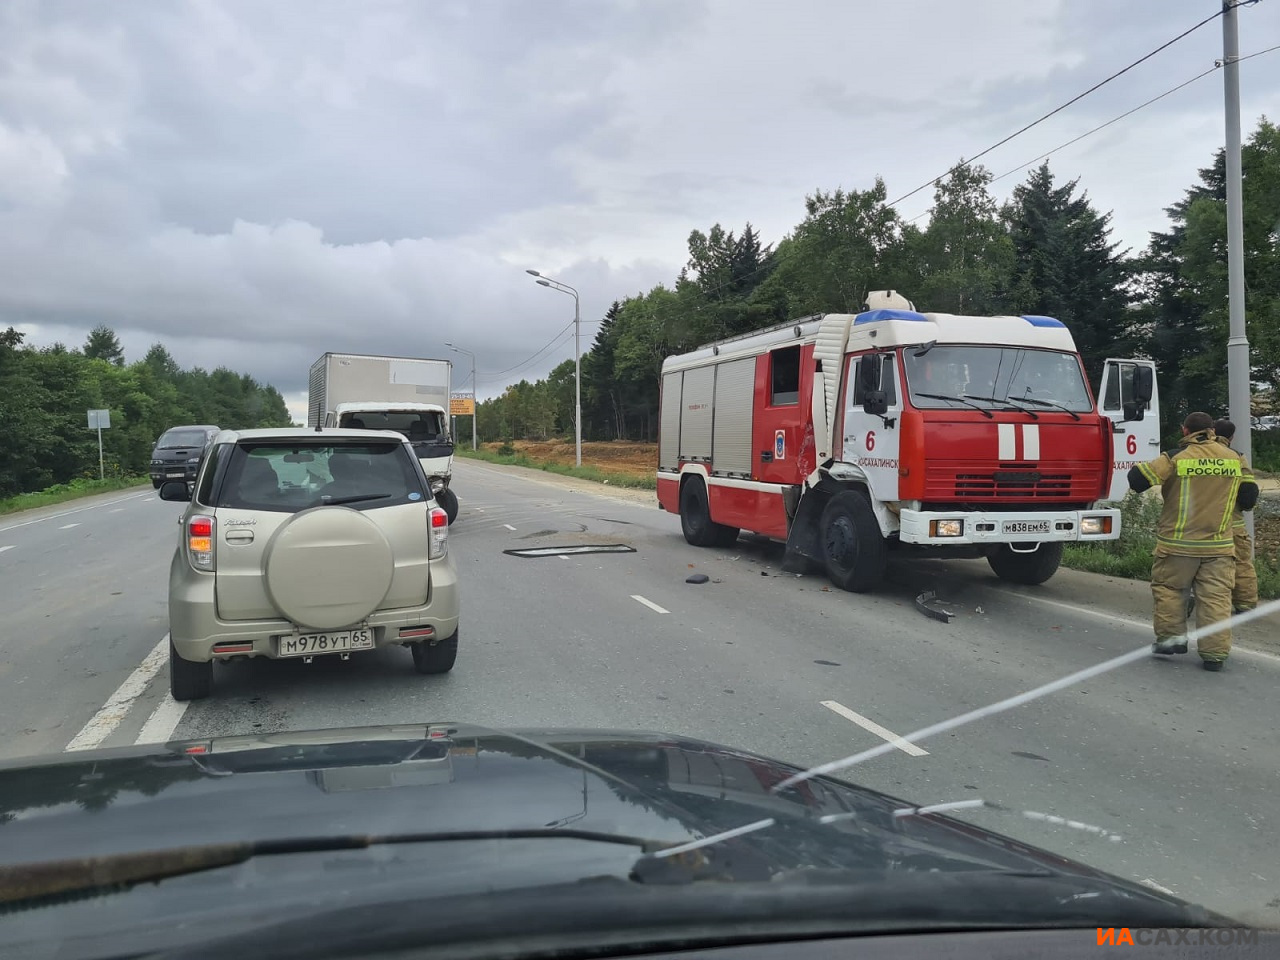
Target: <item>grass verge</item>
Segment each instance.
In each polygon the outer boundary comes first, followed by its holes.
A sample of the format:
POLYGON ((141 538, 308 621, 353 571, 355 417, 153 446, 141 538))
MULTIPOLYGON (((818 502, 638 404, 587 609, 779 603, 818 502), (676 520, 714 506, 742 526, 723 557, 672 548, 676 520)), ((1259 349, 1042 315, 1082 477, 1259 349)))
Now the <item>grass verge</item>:
POLYGON ((0 500, 0 516, 34 508, 53 505, 97 494, 125 489, 149 483, 149 477, 133 477, 109 478, 103 480, 91 479, 77 479, 65 484, 58 484, 40 491, 21 494, 0 500))
POLYGON ((656 489, 656 476, 606 470, 590 465, 580 467, 536 460, 522 454, 505 454, 483 449, 474 451, 456 446, 455 455, 492 463, 538 469, 560 475, 574 477, 612 486, 634 489, 656 489))
MULTIPOLYGON (((1089 545, 1067 544, 1064 551, 1063 565, 1073 569, 1130 579, 1150 580, 1156 525, 1162 506, 1160 498, 1130 493, 1120 505, 1122 516, 1121 535, 1118 539, 1089 545)), ((1269 540, 1261 536, 1263 523, 1277 524, 1280 520, 1260 504, 1255 514, 1255 534, 1259 534, 1255 549, 1255 566, 1258 578, 1260 599, 1268 600, 1280 597, 1280 562, 1269 540)))

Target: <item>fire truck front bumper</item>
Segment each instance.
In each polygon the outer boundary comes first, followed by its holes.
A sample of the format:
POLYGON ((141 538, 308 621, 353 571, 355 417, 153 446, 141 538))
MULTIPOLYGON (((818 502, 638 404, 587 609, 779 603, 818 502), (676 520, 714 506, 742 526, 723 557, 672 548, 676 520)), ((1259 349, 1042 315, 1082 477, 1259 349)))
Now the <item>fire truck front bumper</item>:
POLYGON ((1121 523, 1120 511, 1113 509, 1085 510, 995 511, 987 512, 916 510, 904 508, 900 514, 900 542, 934 546, 998 544, 1020 544, 1065 541, 1069 542, 1111 540, 1119 538, 1121 523))

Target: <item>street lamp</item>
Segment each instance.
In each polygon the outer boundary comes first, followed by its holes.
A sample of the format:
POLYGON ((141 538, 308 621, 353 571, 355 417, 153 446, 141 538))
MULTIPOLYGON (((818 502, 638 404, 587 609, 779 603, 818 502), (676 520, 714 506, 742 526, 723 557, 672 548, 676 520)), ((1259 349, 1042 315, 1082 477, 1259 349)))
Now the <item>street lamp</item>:
POLYGON ((574 318, 575 336, 575 418, 576 463, 579 468, 582 464, 581 447, 581 367, 580 336, 580 304, 578 291, 570 285, 545 277, 536 270, 527 269, 526 273, 536 278, 537 284, 573 296, 575 303, 575 314, 574 318))
POLYGON ((473 409, 472 417, 473 451, 477 449, 478 391, 478 386, 476 378, 475 354, 470 351, 457 347, 451 342, 446 342, 446 346, 450 347, 453 351, 469 355, 472 363, 473 409))

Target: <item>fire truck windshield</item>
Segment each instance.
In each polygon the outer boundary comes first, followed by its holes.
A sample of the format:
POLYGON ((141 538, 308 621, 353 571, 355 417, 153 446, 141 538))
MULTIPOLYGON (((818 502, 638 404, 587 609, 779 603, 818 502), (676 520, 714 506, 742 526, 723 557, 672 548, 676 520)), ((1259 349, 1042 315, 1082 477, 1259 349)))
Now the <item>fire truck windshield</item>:
POLYGON ((919 408, 948 408, 958 405, 951 398, 1001 403, 1012 401, 1062 408, 1069 412, 1085 412, 1093 409, 1078 360, 1074 354, 1028 348, 985 345, 939 345, 921 355, 909 349, 904 352, 905 369, 912 403, 919 408))

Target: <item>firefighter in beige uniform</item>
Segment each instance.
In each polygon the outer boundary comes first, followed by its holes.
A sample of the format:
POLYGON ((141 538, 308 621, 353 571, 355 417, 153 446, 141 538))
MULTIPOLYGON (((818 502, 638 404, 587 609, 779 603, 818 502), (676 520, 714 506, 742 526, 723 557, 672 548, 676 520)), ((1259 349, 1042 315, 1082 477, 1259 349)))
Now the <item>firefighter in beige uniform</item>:
MULTIPOLYGON (((1247 529, 1242 511, 1237 509, 1233 517, 1233 532, 1235 552, 1235 579, 1232 596, 1233 613, 1254 609, 1258 602, 1258 585, 1252 541, 1247 529)), ((1230 447, 1235 433, 1235 425, 1231 420, 1219 419, 1214 424, 1215 433, 1222 442, 1230 447)), ((1248 463, 1242 454, 1238 454, 1243 462, 1248 463)))
MULTIPOLYGON (((1258 499, 1258 488, 1249 469, 1236 452, 1216 438, 1213 419, 1208 413, 1194 412, 1185 419, 1178 449, 1133 467, 1128 474, 1130 489, 1140 492, 1162 483, 1164 502, 1158 526, 1151 581, 1154 606, 1154 629, 1156 637, 1152 653, 1164 655, 1187 652, 1186 623, 1186 595, 1194 584, 1196 596, 1197 626, 1200 630, 1230 619, 1235 569, 1233 515, 1237 509, 1251 510, 1258 499)), ((1205 670, 1220 670, 1231 650, 1230 628, 1199 638, 1198 646, 1205 670)))

